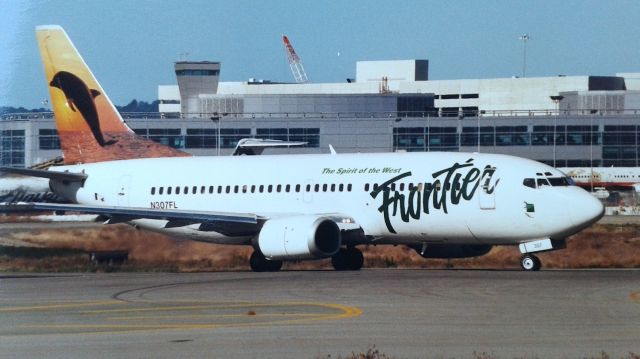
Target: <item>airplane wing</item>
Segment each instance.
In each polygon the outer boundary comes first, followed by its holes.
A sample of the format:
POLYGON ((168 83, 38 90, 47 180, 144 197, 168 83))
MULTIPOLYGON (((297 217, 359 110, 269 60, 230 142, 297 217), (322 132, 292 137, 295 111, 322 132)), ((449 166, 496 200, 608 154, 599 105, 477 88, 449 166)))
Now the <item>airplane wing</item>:
POLYGON ((74 204, 36 203, 14 203, 4 205, 0 212, 6 213, 32 211, 69 211, 100 215, 108 218, 106 224, 122 223, 138 219, 145 219, 168 220, 164 228, 173 228, 196 224, 200 224, 199 230, 206 231, 215 231, 230 236, 244 236, 258 233, 265 219, 254 214, 212 212, 202 211, 168 210, 130 207, 102 206, 93 206, 74 204))

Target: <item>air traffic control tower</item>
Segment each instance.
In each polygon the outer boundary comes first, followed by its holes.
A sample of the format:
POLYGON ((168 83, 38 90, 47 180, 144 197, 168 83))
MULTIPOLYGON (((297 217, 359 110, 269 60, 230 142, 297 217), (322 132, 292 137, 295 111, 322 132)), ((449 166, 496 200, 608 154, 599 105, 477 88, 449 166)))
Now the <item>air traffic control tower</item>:
POLYGON ((181 101, 181 113, 186 114, 194 114, 200 112, 199 103, 198 99, 200 95, 213 95, 217 93, 220 70, 220 62, 200 61, 201 62, 184 61, 176 62, 174 66, 178 84, 181 101))

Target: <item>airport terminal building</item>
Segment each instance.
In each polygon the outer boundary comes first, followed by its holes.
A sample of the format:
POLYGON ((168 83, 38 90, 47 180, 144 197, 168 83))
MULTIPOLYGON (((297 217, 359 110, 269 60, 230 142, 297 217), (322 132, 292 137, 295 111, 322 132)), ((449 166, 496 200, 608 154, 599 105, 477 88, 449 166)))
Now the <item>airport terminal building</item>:
MULTIPOLYGON (((222 64, 215 62, 178 62, 174 65, 178 85, 158 86, 159 113, 124 113, 123 118, 135 132, 156 141, 199 155, 229 155, 240 138, 254 137, 308 142, 303 148, 271 149, 271 153, 328 153, 330 144, 339 152, 442 151, 453 151, 503 153, 529 158, 560 167, 585 166, 640 166, 640 73, 619 73, 614 76, 578 76, 453 80, 428 80, 428 60, 405 60, 401 61, 362 61, 357 63, 355 78, 345 79, 345 83, 315 83, 286 84, 254 79, 244 82, 218 82, 222 64)), ((28 167, 62 155, 51 113, 2 115, 1 122, 0 161, 2 166, 28 167)))

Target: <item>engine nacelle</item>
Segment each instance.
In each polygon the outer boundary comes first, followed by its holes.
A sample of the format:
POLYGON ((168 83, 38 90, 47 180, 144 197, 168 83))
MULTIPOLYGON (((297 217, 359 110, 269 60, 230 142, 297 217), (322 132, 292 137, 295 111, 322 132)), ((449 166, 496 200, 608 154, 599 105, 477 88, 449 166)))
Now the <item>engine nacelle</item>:
POLYGON ((266 258, 273 260, 318 259, 329 257, 338 252, 341 244, 341 232, 337 224, 329 218, 310 215, 301 215, 270 219, 263 226, 258 237, 258 246, 266 258))
POLYGON ((426 245, 426 250, 419 246, 413 247, 423 258, 437 258, 441 259, 456 258, 465 258, 481 256, 488 253, 492 249, 492 245, 455 244, 450 244, 446 245, 440 244, 434 244, 430 245, 426 245))

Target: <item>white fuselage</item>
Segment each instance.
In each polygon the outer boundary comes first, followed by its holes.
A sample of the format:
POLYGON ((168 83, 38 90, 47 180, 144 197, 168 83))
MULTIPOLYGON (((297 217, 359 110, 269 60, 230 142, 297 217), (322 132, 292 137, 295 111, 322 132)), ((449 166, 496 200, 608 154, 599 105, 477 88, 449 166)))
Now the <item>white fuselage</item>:
MULTIPOLYGON (((602 204, 577 186, 540 186, 528 187, 522 184, 525 178, 540 179, 539 173, 547 173, 554 177, 565 177, 561 172, 538 162, 504 155, 468 153, 390 153, 378 154, 300 155, 137 159, 58 167, 51 170, 87 173, 88 178, 82 187, 71 187, 53 182, 54 190, 81 204, 234 213, 250 213, 266 218, 303 214, 334 214, 351 218, 364 232, 369 243, 427 243, 515 244, 544 238, 561 239, 582 229, 602 216, 602 204), (386 190, 374 191, 386 183, 386 190)), ((200 232, 197 225, 165 229, 166 220, 136 220, 136 224, 146 228, 164 231, 173 235, 212 242, 246 244, 251 238, 227 237, 215 232, 200 232)))

